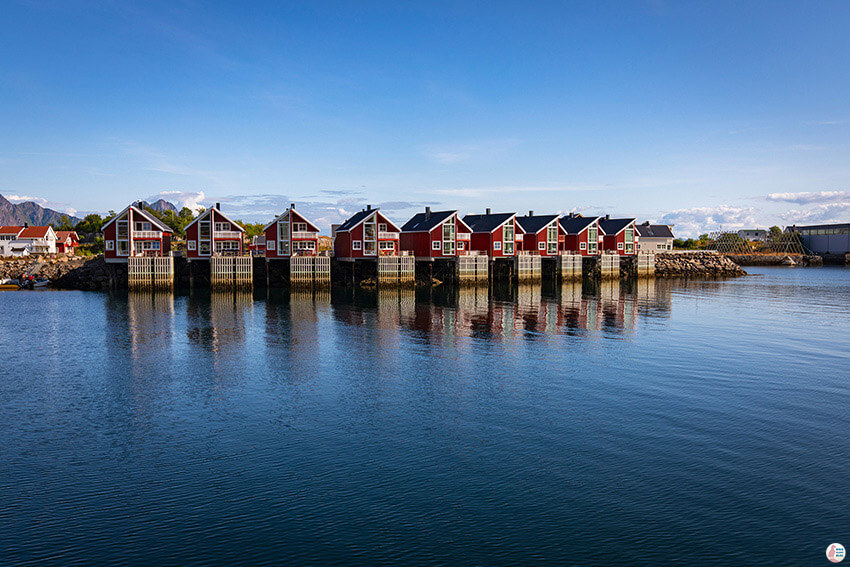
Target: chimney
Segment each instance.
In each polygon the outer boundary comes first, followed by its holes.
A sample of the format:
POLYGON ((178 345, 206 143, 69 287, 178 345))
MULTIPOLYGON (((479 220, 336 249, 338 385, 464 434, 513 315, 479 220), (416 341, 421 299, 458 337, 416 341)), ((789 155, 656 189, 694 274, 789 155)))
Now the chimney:
POLYGON ((296 208, 295 205, 295 203, 291 203, 290 205, 290 209, 293 210, 296 208))
POLYGON ((490 215, 491 213, 491 208, 486 208, 486 215, 490 215))
POLYGON ((221 209, 220 204, 221 203, 217 202, 215 203, 215 207, 218 211, 219 210, 221 209))
POLYGON ((606 214, 604 218, 606 220, 610 220, 610 214, 606 214))
POLYGON ((28 222, 25 222, 24 225, 25 230, 27 227, 28 229, 29 224, 28 226, 28 222))
POLYGON ((533 217, 534 216, 534 212, 533 210, 529 210, 529 214, 528 215, 529 217, 533 217))
POLYGON ((426 220, 430 218, 431 214, 431 210, 430 206, 426 206, 425 209, 425 216, 426 220))
POLYGON ((371 204, 367 204, 366 210, 369 211, 373 210, 372 209, 372 205, 371 204))

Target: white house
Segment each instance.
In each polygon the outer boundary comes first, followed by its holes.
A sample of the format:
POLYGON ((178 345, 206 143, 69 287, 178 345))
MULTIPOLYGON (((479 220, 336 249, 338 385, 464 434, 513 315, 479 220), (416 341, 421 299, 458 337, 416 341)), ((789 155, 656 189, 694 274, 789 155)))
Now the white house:
POLYGON ((673 249, 673 241, 674 237, 671 225, 651 225, 648 221, 635 226, 637 232, 640 238, 638 248, 640 252, 654 253, 673 249))
POLYGON ((39 226, 33 227, 25 226, 13 242, 13 246, 22 244, 26 245, 31 255, 55 254, 57 237, 52 227, 48 226, 39 226))

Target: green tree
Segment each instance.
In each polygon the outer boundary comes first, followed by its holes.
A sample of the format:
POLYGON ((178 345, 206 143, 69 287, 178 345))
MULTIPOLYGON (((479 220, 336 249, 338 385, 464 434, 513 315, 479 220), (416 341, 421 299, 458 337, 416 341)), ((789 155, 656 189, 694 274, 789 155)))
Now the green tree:
POLYGON ((779 240, 782 236, 783 232, 781 228, 778 226, 771 226, 769 229, 770 234, 770 238, 774 241, 775 241, 779 240))
POLYGON ((248 223, 241 220, 234 221, 246 230, 246 236, 250 242, 254 236, 262 235, 264 226, 262 223, 248 223))
POLYGON ((67 215, 62 215, 57 223, 52 224, 55 231, 70 231, 74 230, 74 226, 70 219, 67 215))
POLYGON ((87 234, 100 233, 105 220, 98 214, 92 213, 93 214, 86 215, 83 220, 79 222, 75 225, 74 230, 80 234, 87 234))

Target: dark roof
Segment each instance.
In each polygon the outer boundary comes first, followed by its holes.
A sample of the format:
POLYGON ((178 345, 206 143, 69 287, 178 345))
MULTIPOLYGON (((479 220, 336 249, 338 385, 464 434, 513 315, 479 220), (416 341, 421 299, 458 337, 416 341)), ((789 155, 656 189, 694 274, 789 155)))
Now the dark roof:
POLYGON ((358 212, 353 215, 337 228, 337 232, 342 232, 349 231, 369 216, 378 211, 378 209, 374 208, 372 209, 365 209, 358 212))
POLYGON ((415 215, 402 226, 401 232, 429 232, 449 218, 457 211, 436 211, 428 213, 424 212, 415 215))
POLYGON ((640 224, 636 226, 637 233, 641 237, 670 238, 674 237, 671 229, 669 225, 652 225, 640 224))
POLYGON ((632 218, 612 219, 601 218, 599 221, 600 229, 607 235, 616 235, 636 220, 632 218))
POLYGON ((503 224, 515 215, 515 213, 497 213, 495 214, 467 215, 462 219, 472 230, 472 232, 491 232, 503 224))
POLYGON ((561 217, 560 224, 567 234, 577 234, 581 232, 596 220, 599 217, 594 217, 568 216, 561 217))
POLYGON ((554 220, 558 218, 557 215, 537 215, 533 216, 519 216, 515 219, 525 233, 536 234, 554 220))
POLYGON ((821 229, 844 228, 850 228, 850 223, 834 223, 832 224, 804 225, 794 225, 786 227, 786 231, 790 230, 811 229, 821 229))

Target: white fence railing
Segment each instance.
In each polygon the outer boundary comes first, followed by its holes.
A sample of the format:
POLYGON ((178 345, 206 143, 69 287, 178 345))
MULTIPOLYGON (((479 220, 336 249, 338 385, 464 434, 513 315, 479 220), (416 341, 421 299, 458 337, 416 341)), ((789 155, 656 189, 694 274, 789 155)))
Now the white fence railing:
POLYGON ((398 240, 399 237, 399 233, 393 232, 384 232, 382 231, 378 233, 378 239, 388 240, 398 240))
POLYGON ((215 231, 214 236, 215 239, 241 239, 243 234, 239 231, 215 231))
POLYGON ((153 231, 135 230, 131 233, 134 239, 158 239, 162 237, 162 231, 153 231))
POLYGON ((292 239, 313 239, 318 237, 318 232, 308 231, 292 231, 292 239))

